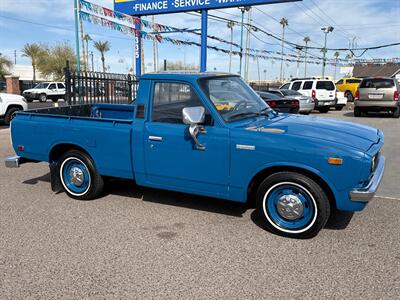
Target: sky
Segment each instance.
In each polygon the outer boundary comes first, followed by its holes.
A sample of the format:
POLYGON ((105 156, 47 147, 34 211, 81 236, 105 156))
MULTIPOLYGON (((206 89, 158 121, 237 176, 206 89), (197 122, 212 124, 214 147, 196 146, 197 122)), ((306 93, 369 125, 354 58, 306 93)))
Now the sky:
MULTIPOLYGON (((285 16, 289 24, 285 30, 285 40, 301 45, 305 36, 310 36, 310 46, 323 47, 324 37, 321 27, 334 26, 333 32, 328 34, 327 48, 347 48, 354 39, 356 47, 367 47, 400 42, 400 0, 305 0, 298 2, 254 6, 252 10, 252 24, 277 36, 281 36, 282 30, 279 20, 285 16)), ((30 64, 29 58, 22 57, 21 48, 27 43, 40 42, 52 45, 68 41, 75 48, 73 0, 0 0, 0 53, 14 59, 15 50, 17 64, 30 64)), ((132 37, 109 29, 85 22, 84 29, 94 40, 108 40, 111 44, 111 49, 106 55, 106 64, 114 73, 126 73, 133 66, 134 44, 132 37)), ((179 61, 199 65, 200 57, 200 49, 195 46, 178 46, 168 43, 160 43, 158 47, 158 55, 160 64, 165 59, 169 61, 179 61)), ((273 80, 279 78, 281 62, 277 60, 249 59, 249 79, 264 79, 273 80)), ((154 17, 157 23, 182 28, 201 28, 200 16, 183 13, 158 16, 154 17)), ((262 50, 280 51, 281 46, 279 41, 257 31, 252 34, 250 40, 250 48, 262 50)), ((229 59, 227 54, 209 50, 207 65, 209 71, 228 71, 229 59)), ((390 48, 370 50, 362 55, 362 51, 355 51, 355 55, 366 59, 400 57, 400 45, 390 48)), ((230 40, 230 32, 226 23, 209 19, 208 34, 230 40)), ((283 62, 284 78, 304 76, 304 63, 283 62)), ((240 22, 241 14, 239 8, 212 10, 209 14, 240 22)), ((146 72, 153 72, 153 42, 144 40, 144 51, 146 72)), ((176 33, 167 35, 172 38, 199 42, 199 36, 186 33, 176 33)), ((307 65, 307 76, 319 76, 322 72, 322 65, 307 65)), ((93 51, 95 69, 99 69, 101 65, 99 54, 90 44, 90 51, 93 51)), ((113 0, 92 0, 91 2, 113 9, 113 0)), ((236 74, 239 70, 239 56, 232 56, 232 72, 236 74)), ((235 43, 240 44, 240 26, 234 26, 233 39, 235 43)), ((208 44, 229 50, 230 46, 210 39, 208 44)), ((335 70, 334 66, 327 66, 325 74, 333 77, 335 70)), ((283 53, 296 54, 296 50, 287 45, 283 53)), ((319 50, 310 50, 311 55, 323 56, 319 50)), ((327 57, 332 59, 335 51, 328 51, 327 57)), ((340 51, 340 58, 345 58, 348 52, 340 51)), ((337 68, 337 78, 341 77, 337 68)))

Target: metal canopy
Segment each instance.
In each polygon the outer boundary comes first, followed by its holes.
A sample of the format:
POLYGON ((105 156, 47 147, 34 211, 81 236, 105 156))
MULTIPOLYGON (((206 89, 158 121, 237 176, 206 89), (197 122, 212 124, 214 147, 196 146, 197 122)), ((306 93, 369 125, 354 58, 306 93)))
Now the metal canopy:
MULTIPOLYGON (((130 15, 139 17, 147 15, 163 14, 167 14, 192 11, 201 11, 201 42, 200 65, 200 72, 206 72, 207 52, 207 32, 208 16, 207 11, 211 9, 216 9, 234 7, 250 6, 268 4, 302 1, 303 0, 114 0, 114 9, 119 12, 130 15)), ((140 39, 136 37, 135 42, 136 77, 140 77, 141 73, 141 50, 140 39)), ((140 24, 136 24, 136 29, 140 30, 140 24)))

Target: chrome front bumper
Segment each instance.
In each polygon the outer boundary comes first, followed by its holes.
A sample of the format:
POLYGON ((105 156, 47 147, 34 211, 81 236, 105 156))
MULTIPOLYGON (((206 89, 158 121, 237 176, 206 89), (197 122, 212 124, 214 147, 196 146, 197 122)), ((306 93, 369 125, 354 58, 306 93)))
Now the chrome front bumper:
POLYGON ((381 155, 380 154, 379 159, 374 174, 369 182, 365 187, 354 189, 350 192, 350 199, 353 201, 368 202, 374 197, 376 192, 378 188, 384 173, 385 163, 385 157, 381 155))
POLYGON ((6 158, 5 162, 5 166, 8 168, 19 168, 19 167, 21 163, 21 157, 19 156, 12 156, 14 157, 10 157, 6 158))

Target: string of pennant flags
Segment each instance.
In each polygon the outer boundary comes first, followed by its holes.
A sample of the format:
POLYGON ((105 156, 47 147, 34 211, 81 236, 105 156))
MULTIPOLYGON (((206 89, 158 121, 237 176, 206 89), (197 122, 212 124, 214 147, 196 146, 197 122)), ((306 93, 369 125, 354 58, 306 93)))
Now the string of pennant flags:
MULTIPOLYGON (((163 33, 185 32, 200 35, 200 33, 186 28, 178 28, 157 23, 150 22, 141 18, 120 13, 85 0, 80 0, 79 16, 82 20, 90 23, 98 25, 132 36, 139 36, 145 39, 155 41, 159 43, 168 42, 175 45, 192 46, 200 47, 202 45, 197 42, 173 38, 167 37, 160 35, 163 33), (142 30, 138 30, 135 26, 140 24, 142 28, 151 29, 151 33, 142 30)), ((282 60, 282 58, 277 56, 272 56, 271 54, 281 55, 281 52, 256 49, 249 49, 249 56, 254 59, 275 60, 282 60)), ((208 35, 208 38, 227 44, 232 45, 240 50, 232 50, 232 51, 214 46, 208 45, 208 49, 227 54, 231 53, 234 55, 241 56, 240 46, 236 43, 230 42, 216 36, 208 35)), ((287 53, 282 61, 291 62, 297 62, 305 57, 287 53)), ((308 63, 313 64, 321 64, 321 61, 314 61, 310 57, 308 63)), ((333 61, 326 64, 335 65, 333 61)))

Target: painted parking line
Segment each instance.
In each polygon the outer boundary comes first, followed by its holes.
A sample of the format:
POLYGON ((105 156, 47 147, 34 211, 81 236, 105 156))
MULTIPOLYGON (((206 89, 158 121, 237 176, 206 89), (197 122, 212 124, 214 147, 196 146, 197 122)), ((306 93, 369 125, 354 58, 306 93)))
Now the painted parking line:
POLYGON ((375 198, 380 198, 390 200, 395 200, 400 201, 400 198, 391 197, 383 196, 376 195, 375 198))

